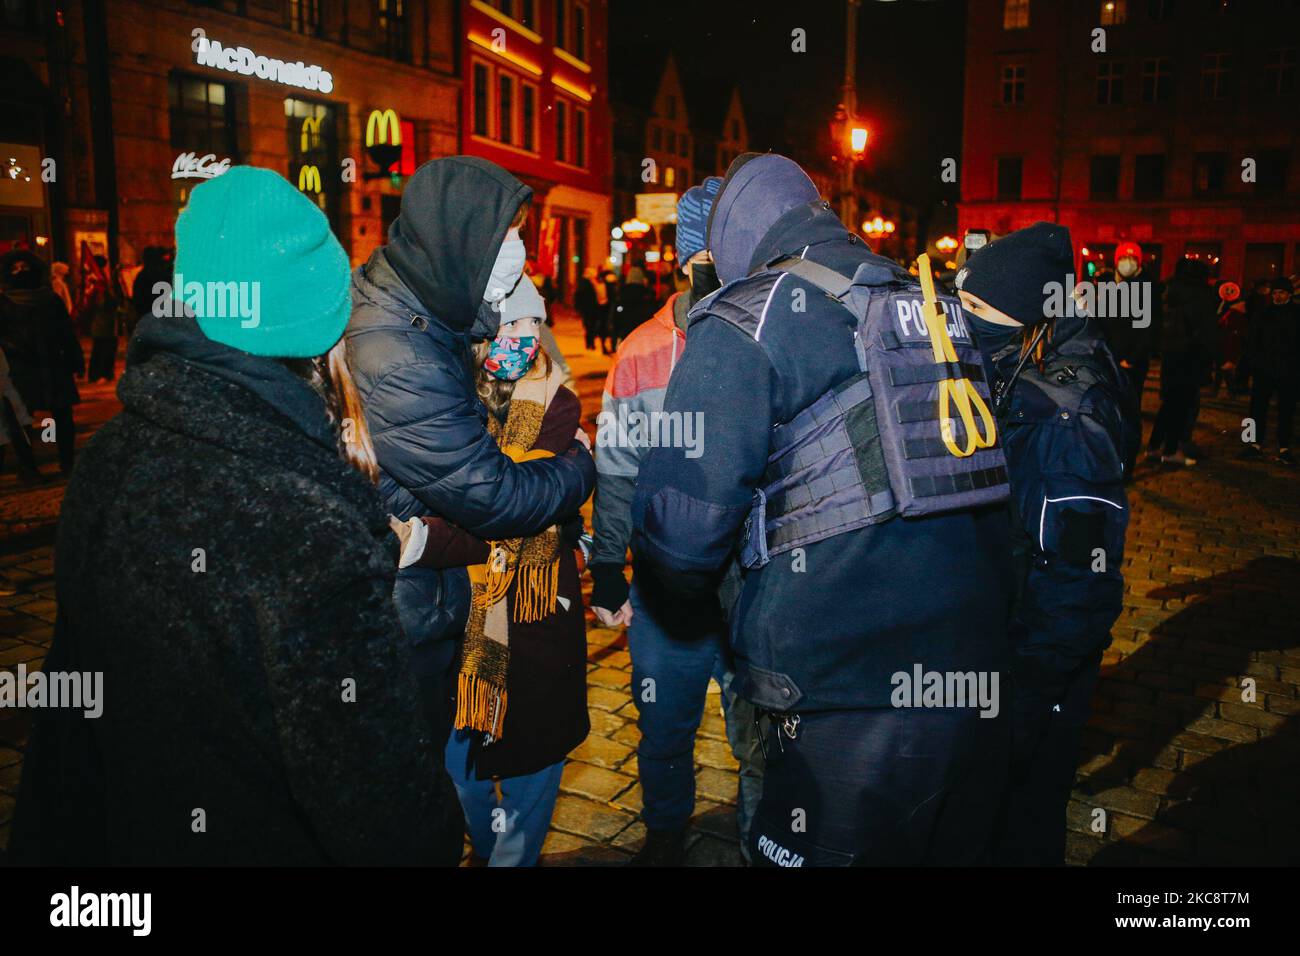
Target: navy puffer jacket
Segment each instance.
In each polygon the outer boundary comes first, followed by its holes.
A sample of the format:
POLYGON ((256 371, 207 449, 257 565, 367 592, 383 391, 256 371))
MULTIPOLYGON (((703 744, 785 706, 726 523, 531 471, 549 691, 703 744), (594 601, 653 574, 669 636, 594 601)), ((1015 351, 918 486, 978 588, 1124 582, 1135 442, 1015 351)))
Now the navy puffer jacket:
MULTIPOLYGON (((486 430, 487 412, 475 392, 471 339, 495 336, 499 314, 482 303, 492 266, 514 215, 532 191, 494 163, 472 157, 452 157, 428 162, 407 182, 400 214, 390 227, 389 242, 353 273, 353 311, 346 334, 349 362, 361 395, 382 474, 379 487, 387 509, 401 519, 426 515, 441 516, 484 540, 531 535, 576 512, 594 488, 595 470, 590 454, 576 441, 563 456, 518 464, 503 454, 486 430)), ((466 569, 441 570, 413 566, 399 571, 394 596, 411 649, 414 668, 421 677, 446 675, 454 663, 457 643, 468 616, 470 593, 466 569)))

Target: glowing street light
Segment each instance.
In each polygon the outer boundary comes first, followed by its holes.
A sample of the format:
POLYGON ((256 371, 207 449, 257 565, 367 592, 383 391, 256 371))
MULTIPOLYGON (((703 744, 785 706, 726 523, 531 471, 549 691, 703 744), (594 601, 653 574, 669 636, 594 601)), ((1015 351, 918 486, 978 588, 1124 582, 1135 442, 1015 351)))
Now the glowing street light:
POLYGON ((868 140, 868 129, 856 126, 851 129, 850 138, 850 145, 855 157, 860 158, 865 151, 868 140))

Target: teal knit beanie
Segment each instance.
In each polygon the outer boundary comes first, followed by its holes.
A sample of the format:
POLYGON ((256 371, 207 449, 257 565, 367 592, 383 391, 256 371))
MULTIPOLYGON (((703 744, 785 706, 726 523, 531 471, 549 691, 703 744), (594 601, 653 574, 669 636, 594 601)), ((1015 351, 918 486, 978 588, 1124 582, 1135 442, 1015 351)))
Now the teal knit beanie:
POLYGON ((175 292, 194 311, 200 329, 210 339, 251 354, 276 358, 309 358, 328 352, 342 335, 350 314, 350 265, 325 216, 311 200, 275 171, 241 165, 196 187, 176 223, 175 292))

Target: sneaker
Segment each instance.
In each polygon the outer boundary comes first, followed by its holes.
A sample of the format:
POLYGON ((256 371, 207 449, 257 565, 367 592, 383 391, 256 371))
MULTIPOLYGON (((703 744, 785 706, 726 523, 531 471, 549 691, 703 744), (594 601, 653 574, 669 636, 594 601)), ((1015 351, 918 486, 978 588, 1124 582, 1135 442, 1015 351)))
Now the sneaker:
POLYGON ((1296 462, 1292 450, 1288 448, 1282 448, 1279 453, 1279 461, 1283 464, 1289 466, 1294 466, 1296 462))
POLYGON ((1162 455, 1160 460, 1162 464, 1186 467, 1194 466, 1198 461, 1194 458, 1189 457, 1180 451, 1172 455, 1162 455))
POLYGON ((685 851, 685 830, 661 831, 647 829, 646 841, 640 851, 625 865, 637 867, 680 867, 684 865, 685 851))

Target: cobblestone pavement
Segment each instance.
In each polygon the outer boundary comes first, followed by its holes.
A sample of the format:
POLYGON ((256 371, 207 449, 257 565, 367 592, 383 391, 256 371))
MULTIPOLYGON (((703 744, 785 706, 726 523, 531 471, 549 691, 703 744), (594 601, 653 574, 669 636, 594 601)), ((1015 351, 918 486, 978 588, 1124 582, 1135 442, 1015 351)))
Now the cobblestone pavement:
MULTIPOLYGON (((1206 398, 1195 438, 1205 454, 1199 466, 1181 471, 1142 465, 1130 492, 1132 509, 1126 560, 1126 601, 1104 667, 1068 816, 1068 860, 1076 864, 1300 862, 1300 731, 1300 535, 1300 498, 1294 473, 1273 462, 1249 463, 1236 459, 1244 399, 1206 398)), ((589 617, 589 699, 592 734, 570 757, 543 858, 545 865, 610 864, 624 861, 643 839, 635 754, 638 737, 625 633, 597 627, 589 617)), ((37 667, 49 647, 55 615, 51 548, 62 482, 28 491, 8 473, 0 477, 0 668, 37 667)), ((687 858, 694 865, 736 864, 736 766, 727 745, 715 686, 696 742, 697 804, 687 858)), ((0 848, 6 844, 29 722, 24 711, 0 711, 0 848)), ((558 320, 560 343, 570 358, 592 432, 608 359, 583 350, 578 322, 567 312, 558 320)), ((87 434, 116 409, 111 388, 102 384, 84 387, 78 418, 87 434)), ((1154 383, 1149 383, 1145 406, 1148 426, 1155 410, 1154 383)), ((56 472, 51 449, 45 449, 43 471, 56 472)))

